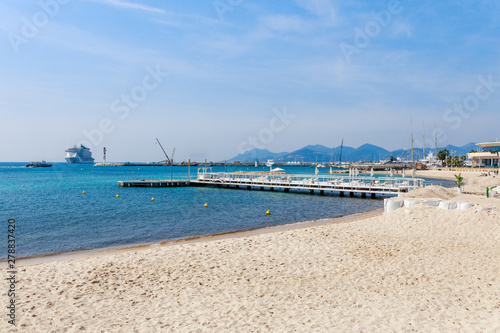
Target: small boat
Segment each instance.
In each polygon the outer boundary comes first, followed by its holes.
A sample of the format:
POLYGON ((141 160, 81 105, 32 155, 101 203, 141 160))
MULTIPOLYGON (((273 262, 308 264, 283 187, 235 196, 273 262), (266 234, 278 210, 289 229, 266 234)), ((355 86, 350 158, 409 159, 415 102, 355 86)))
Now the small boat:
POLYGON ((323 163, 319 163, 315 162, 317 163, 313 163, 309 166, 312 168, 327 168, 327 166, 323 163))
POLYGON ((31 162, 27 164, 26 163, 26 167, 33 167, 31 168, 40 167, 50 167, 53 165, 44 161, 40 161, 42 162, 31 162))

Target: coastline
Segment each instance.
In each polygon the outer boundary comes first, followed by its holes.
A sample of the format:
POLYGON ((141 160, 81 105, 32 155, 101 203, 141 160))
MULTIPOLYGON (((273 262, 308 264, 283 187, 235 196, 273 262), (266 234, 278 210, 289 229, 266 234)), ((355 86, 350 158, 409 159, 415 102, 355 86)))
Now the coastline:
MULTIPOLYGON (((446 210, 420 204, 381 214, 377 210, 331 219, 314 220, 247 231, 139 247, 134 246, 81 257, 67 258, 20 265, 18 271, 20 300, 18 304, 19 326, 27 331, 100 331, 113 332, 134 331, 141 332, 164 331, 302 331, 476 331, 493 332, 500 328, 500 208, 500 199, 460 193, 453 189, 431 186, 408 193, 405 197, 430 198, 438 196, 444 200, 474 202, 492 207, 488 210, 446 210)), ((479 186, 496 184, 500 178, 470 177, 470 181, 479 186)))
MULTIPOLYGON (((53 253, 18 258, 17 261, 19 267, 47 262, 76 259, 110 254, 123 251, 127 251, 182 244, 213 241, 231 238, 244 237, 249 236, 304 228, 335 223, 346 223, 379 215, 383 213, 383 208, 380 208, 364 212, 326 218, 303 221, 267 227, 257 228, 191 237, 172 240, 168 240, 119 246, 115 247, 99 248, 87 250, 53 253)), ((7 261, 5 258, 0 261, 0 266, 3 266, 7 261)))

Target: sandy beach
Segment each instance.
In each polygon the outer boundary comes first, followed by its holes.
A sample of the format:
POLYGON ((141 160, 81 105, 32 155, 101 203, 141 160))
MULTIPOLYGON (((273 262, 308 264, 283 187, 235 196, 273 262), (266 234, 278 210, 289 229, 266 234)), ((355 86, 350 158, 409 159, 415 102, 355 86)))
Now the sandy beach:
POLYGON ((460 174, 464 179, 465 184, 464 184, 463 188, 465 192, 473 192, 479 194, 486 194, 486 187, 500 186, 500 175, 496 175, 491 171, 489 176, 481 176, 481 174, 488 174, 488 171, 480 172, 477 171, 473 172, 445 171, 436 171, 432 170, 418 170, 416 176, 419 177, 438 178, 447 179, 451 179, 455 180, 454 174, 460 174))
MULTIPOLYGON (((20 266, 18 274, 19 301, 17 332, 331 332, 500 332, 500 199, 468 194, 458 194, 455 189, 444 189, 434 186, 410 193, 408 197, 450 199, 487 205, 491 210, 445 210, 420 204, 366 218, 320 225, 243 236, 236 234, 231 238, 116 251, 96 256, 51 261, 20 266)), ((467 191, 482 192, 482 187, 500 185, 499 179, 467 175, 467 191)), ((0 331, 17 331, 8 326, 4 317, 0 331)), ((2 279, 2 291, 7 289, 6 280, 2 279)))

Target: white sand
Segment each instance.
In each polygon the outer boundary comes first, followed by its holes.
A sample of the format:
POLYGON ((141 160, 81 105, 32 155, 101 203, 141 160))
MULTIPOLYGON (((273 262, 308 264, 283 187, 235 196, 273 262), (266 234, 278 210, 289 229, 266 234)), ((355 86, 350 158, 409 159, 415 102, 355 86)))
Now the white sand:
MULTIPOLYGON (((22 267, 19 272, 20 302, 18 310, 20 332, 248 332, 252 331, 299 332, 500 332, 500 211, 449 211, 422 205, 417 205, 367 219, 228 239, 115 252, 99 256, 40 263, 22 267)), ((488 203, 500 208, 498 199, 488 199, 488 203)), ((0 331, 7 327, 5 318, 0 324, 0 331)), ((416 193, 423 197, 432 197, 430 193, 416 193)))
MULTIPOLYGON (((480 176, 483 172, 461 172, 443 171, 423 170, 421 171, 417 171, 417 177, 441 178, 450 179, 456 180, 454 176, 456 174, 461 174, 461 175, 466 183, 464 186, 464 191, 470 192, 474 192, 486 195, 486 187, 500 186, 500 175, 494 175, 492 172, 490 176, 480 176)), ((486 171, 483 173, 488 173, 486 171)))

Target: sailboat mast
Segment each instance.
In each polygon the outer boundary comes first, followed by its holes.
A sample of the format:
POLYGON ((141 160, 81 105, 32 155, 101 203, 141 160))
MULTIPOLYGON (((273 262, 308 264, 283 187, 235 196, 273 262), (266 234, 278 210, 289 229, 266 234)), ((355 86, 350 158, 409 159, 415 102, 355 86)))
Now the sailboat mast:
POLYGON ((412 168, 414 165, 414 160, 413 143, 413 134, 412 119, 411 121, 411 152, 412 168))
POLYGON ((343 143, 344 139, 342 139, 341 146, 339 161, 339 168, 341 165, 342 161, 342 157, 343 143))
POLYGON ((424 160, 426 155, 425 154, 425 125, 423 122, 423 158, 424 160))
POLYGON ((437 128, 435 123, 435 155, 437 158, 437 128))

